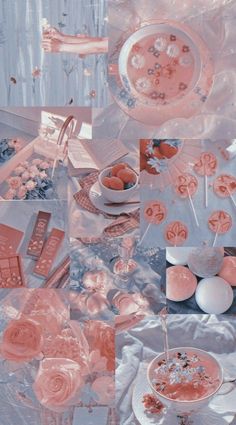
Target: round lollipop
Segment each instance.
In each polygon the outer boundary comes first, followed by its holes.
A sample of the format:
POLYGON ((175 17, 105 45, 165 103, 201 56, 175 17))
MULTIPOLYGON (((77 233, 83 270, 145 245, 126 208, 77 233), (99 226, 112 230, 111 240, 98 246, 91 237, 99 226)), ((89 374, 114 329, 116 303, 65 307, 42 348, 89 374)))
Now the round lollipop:
POLYGON ((231 228, 232 226, 232 219, 230 215, 226 212, 222 210, 220 210, 212 213, 208 220, 208 225, 211 231, 215 233, 215 237, 213 243, 213 248, 216 244, 217 238, 219 234, 224 234, 228 232, 231 228))
POLYGON ((171 222, 166 226, 164 235, 166 240, 170 245, 175 246, 180 246, 184 244, 188 237, 188 229, 186 225, 180 221, 174 221, 172 222, 171 222))
POLYGON ((167 215, 167 210, 165 204, 160 201, 156 200, 158 201, 149 201, 145 206, 144 212, 144 216, 145 220, 149 223, 140 241, 140 245, 142 243, 148 232, 152 224, 158 225, 160 224, 166 219, 167 215))
POLYGON ((234 176, 226 174, 222 174, 217 177, 214 182, 213 187, 214 191, 216 195, 222 198, 230 197, 231 201, 236 209, 236 202, 233 197, 233 195, 236 191, 236 179, 234 176))
POLYGON ((211 176, 215 174, 217 166, 217 159, 215 155, 213 153, 209 152, 202 152, 198 161, 194 166, 194 170, 198 175, 203 176, 204 176, 204 189, 205 207, 209 206, 208 205, 208 176, 211 176))
POLYGON ((199 228, 199 224, 195 208, 193 203, 192 196, 194 196, 197 190, 198 186, 198 182, 195 176, 194 176, 189 173, 185 173, 178 176, 175 185, 174 185, 177 195, 183 199, 184 199, 188 198, 189 200, 190 206, 193 213, 196 224, 199 228))

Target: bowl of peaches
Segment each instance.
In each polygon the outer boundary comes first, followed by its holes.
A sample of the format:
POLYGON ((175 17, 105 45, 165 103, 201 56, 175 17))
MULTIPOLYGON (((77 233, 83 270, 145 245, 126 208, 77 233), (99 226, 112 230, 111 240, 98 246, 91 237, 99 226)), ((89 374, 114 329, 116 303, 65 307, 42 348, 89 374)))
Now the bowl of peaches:
POLYGON ((118 163, 114 165, 109 167, 108 167, 101 171, 99 175, 98 180, 101 192, 104 198, 113 203, 123 203, 127 201, 135 195, 139 181, 139 177, 137 173, 126 163, 118 163))

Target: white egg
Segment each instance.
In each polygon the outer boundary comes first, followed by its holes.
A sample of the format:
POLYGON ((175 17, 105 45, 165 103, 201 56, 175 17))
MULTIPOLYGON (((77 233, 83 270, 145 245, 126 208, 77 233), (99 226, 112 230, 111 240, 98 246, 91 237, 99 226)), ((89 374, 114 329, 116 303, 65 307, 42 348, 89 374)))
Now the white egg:
POLYGON ((229 309, 233 302, 234 295, 230 284, 223 279, 219 277, 210 277, 201 280, 198 284, 197 289, 195 295, 197 304, 205 313, 212 314, 221 314, 225 312, 229 309))
POLYGON ((190 247, 169 247, 167 248, 166 249, 166 259, 170 264, 177 265, 185 265, 187 264, 189 255, 192 250, 192 248, 190 247))
POLYGON ((224 250, 219 247, 200 247, 196 248, 193 248, 189 256, 188 261, 188 266, 191 271, 196 275, 203 278, 211 277, 217 274, 220 270, 222 266, 223 262, 224 254, 224 250))

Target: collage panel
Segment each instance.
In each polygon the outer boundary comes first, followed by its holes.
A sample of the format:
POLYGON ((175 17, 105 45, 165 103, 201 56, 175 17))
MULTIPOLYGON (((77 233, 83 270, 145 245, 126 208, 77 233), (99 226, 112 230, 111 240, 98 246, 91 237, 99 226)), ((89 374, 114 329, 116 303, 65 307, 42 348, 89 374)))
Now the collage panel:
POLYGON ((80 320, 96 319, 103 320, 110 320, 117 317, 122 321, 135 320, 135 317, 141 315, 156 315, 166 306, 165 287, 165 279, 166 267, 165 250, 161 249, 145 250, 139 247, 137 239, 129 237, 123 238, 110 238, 99 243, 89 245, 77 240, 71 240, 70 250, 71 260, 70 289, 73 294, 76 307, 76 318, 80 320))
POLYGON ((167 306, 169 314, 200 314, 204 313, 211 314, 235 314, 236 310, 235 271, 236 257, 236 248, 220 247, 215 248, 209 247, 177 247, 167 247, 166 250, 167 267, 166 272, 166 290, 167 306))
POLYGON ((44 0, 0 0, 0 390, 0 425, 203 425, 235 425, 236 361, 236 245, 235 220, 236 198, 235 40, 236 0, 44 0))
POLYGON ((89 140, 83 140, 78 143, 73 141, 69 142, 69 159, 72 166, 69 172, 71 176, 69 191, 69 207, 70 237, 77 238, 88 240, 99 240, 105 237, 119 237, 127 234, 135 236, 139 233, 139 209, 140 205, 139 190, 139 148, 136 141, 131 140, 123 141, 104 138, 100 140, 95 139, 89 140))
POLYGON ((236 5, 234 0, 214 0, 207 3, 203 0, 184 2, 184 7, 181 0, 168 1, 138 0, 109 0, 108 5, 108 33, 109 43, 108 66, 108 84, 111 98, 108 106, 94 115, 94 137, 101 138, 107 134, 111 137, 162 138, 233 138, 236 130, 235 113, 235 91, 232 83, 235 79, 235 33, 232 18, 236 16, 236 5), (111 122, 108 129, 106 122, 111 122))
POLYGON ((51 1, 45 0, 11 0, 7 1, 2 0, 0 4, 0 19, 1 23, 0 44, 0 59, 2 71, 0 75, 1 105, 5 107, 10 106, 95 106, 104 107, 107 103, 107 53, 108 49, 107 30, 107 11, 106 0, 55 0, 51 1))
POLYGON ((235 415, 235 353, 236 349, 235 332, 236 321, 235 316, 207 315, 196 314, 190 315, 171 315, 156 317, 147 317, 141 320, 131 329, 125 332, 119 331, 117 325, 116 344, 116 398, 117 414, 122 425, 151 424, 190 425, 213 424, 233 424, 235 415))
POLYGON ((102 423, 110 423, 115 416, 114 397, 115 390, 114 384, 115 340, 114 324, 98 321, 79 322, 73 318, 73 300, 67 291, 55 289, 13 289, 9 292, 0 289, 0 341, 1 353, 0 360, 1 382, 1 425, 8 425, 13 422, 22 425, 26 423, 33 423, 37 425, 57 423, 65 424, 94 423, 98 420, 102 423))
POLYGON ((235 201, 236 179, 235 175, 236 153, 236 146, 234 140, 215 141, 186 139, 141 139, 140 144, 140 157, 141 165, 140 184, 141 210, 140 227, 141 239, 144 245, 159 246, 235 246, 235 201))

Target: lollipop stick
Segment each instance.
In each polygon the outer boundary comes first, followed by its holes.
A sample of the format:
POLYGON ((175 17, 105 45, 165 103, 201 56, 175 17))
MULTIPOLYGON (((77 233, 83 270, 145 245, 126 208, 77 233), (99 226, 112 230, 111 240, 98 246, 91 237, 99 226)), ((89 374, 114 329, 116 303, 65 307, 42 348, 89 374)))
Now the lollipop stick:
POLYGON ((150 222, 147 227, 143 235, 142 236, 142 237, 139 242, 139 244, 140 246, 147 235, 148 232, 152 223, 150 222))
POLYGON ((190 204, 190 206, 192 210, 196 224, 199 228, 199 224, 196 212, 191 196, 189 192, 189 190, 187 187, 188 192, 188 196, 190 204))
POLYGON ((217 229, 213 243, 212 247, 215 247, 218 236, 218 233, 220 229, 220 223, 218 223, 217 229))
POLYGON ((204 180, 204 188, 205 204, 205 208, 209 207, 208 206, 208 181, 207 176, 205 173, 204 180))
POLYGON ((235 209, 236 209, 236 202, 231 193, 229 193, 230 198, 235 209))
POLYGON ((216 232, 215 236, 212 247, 215 247, 218 235, 218 232, 216 232))

